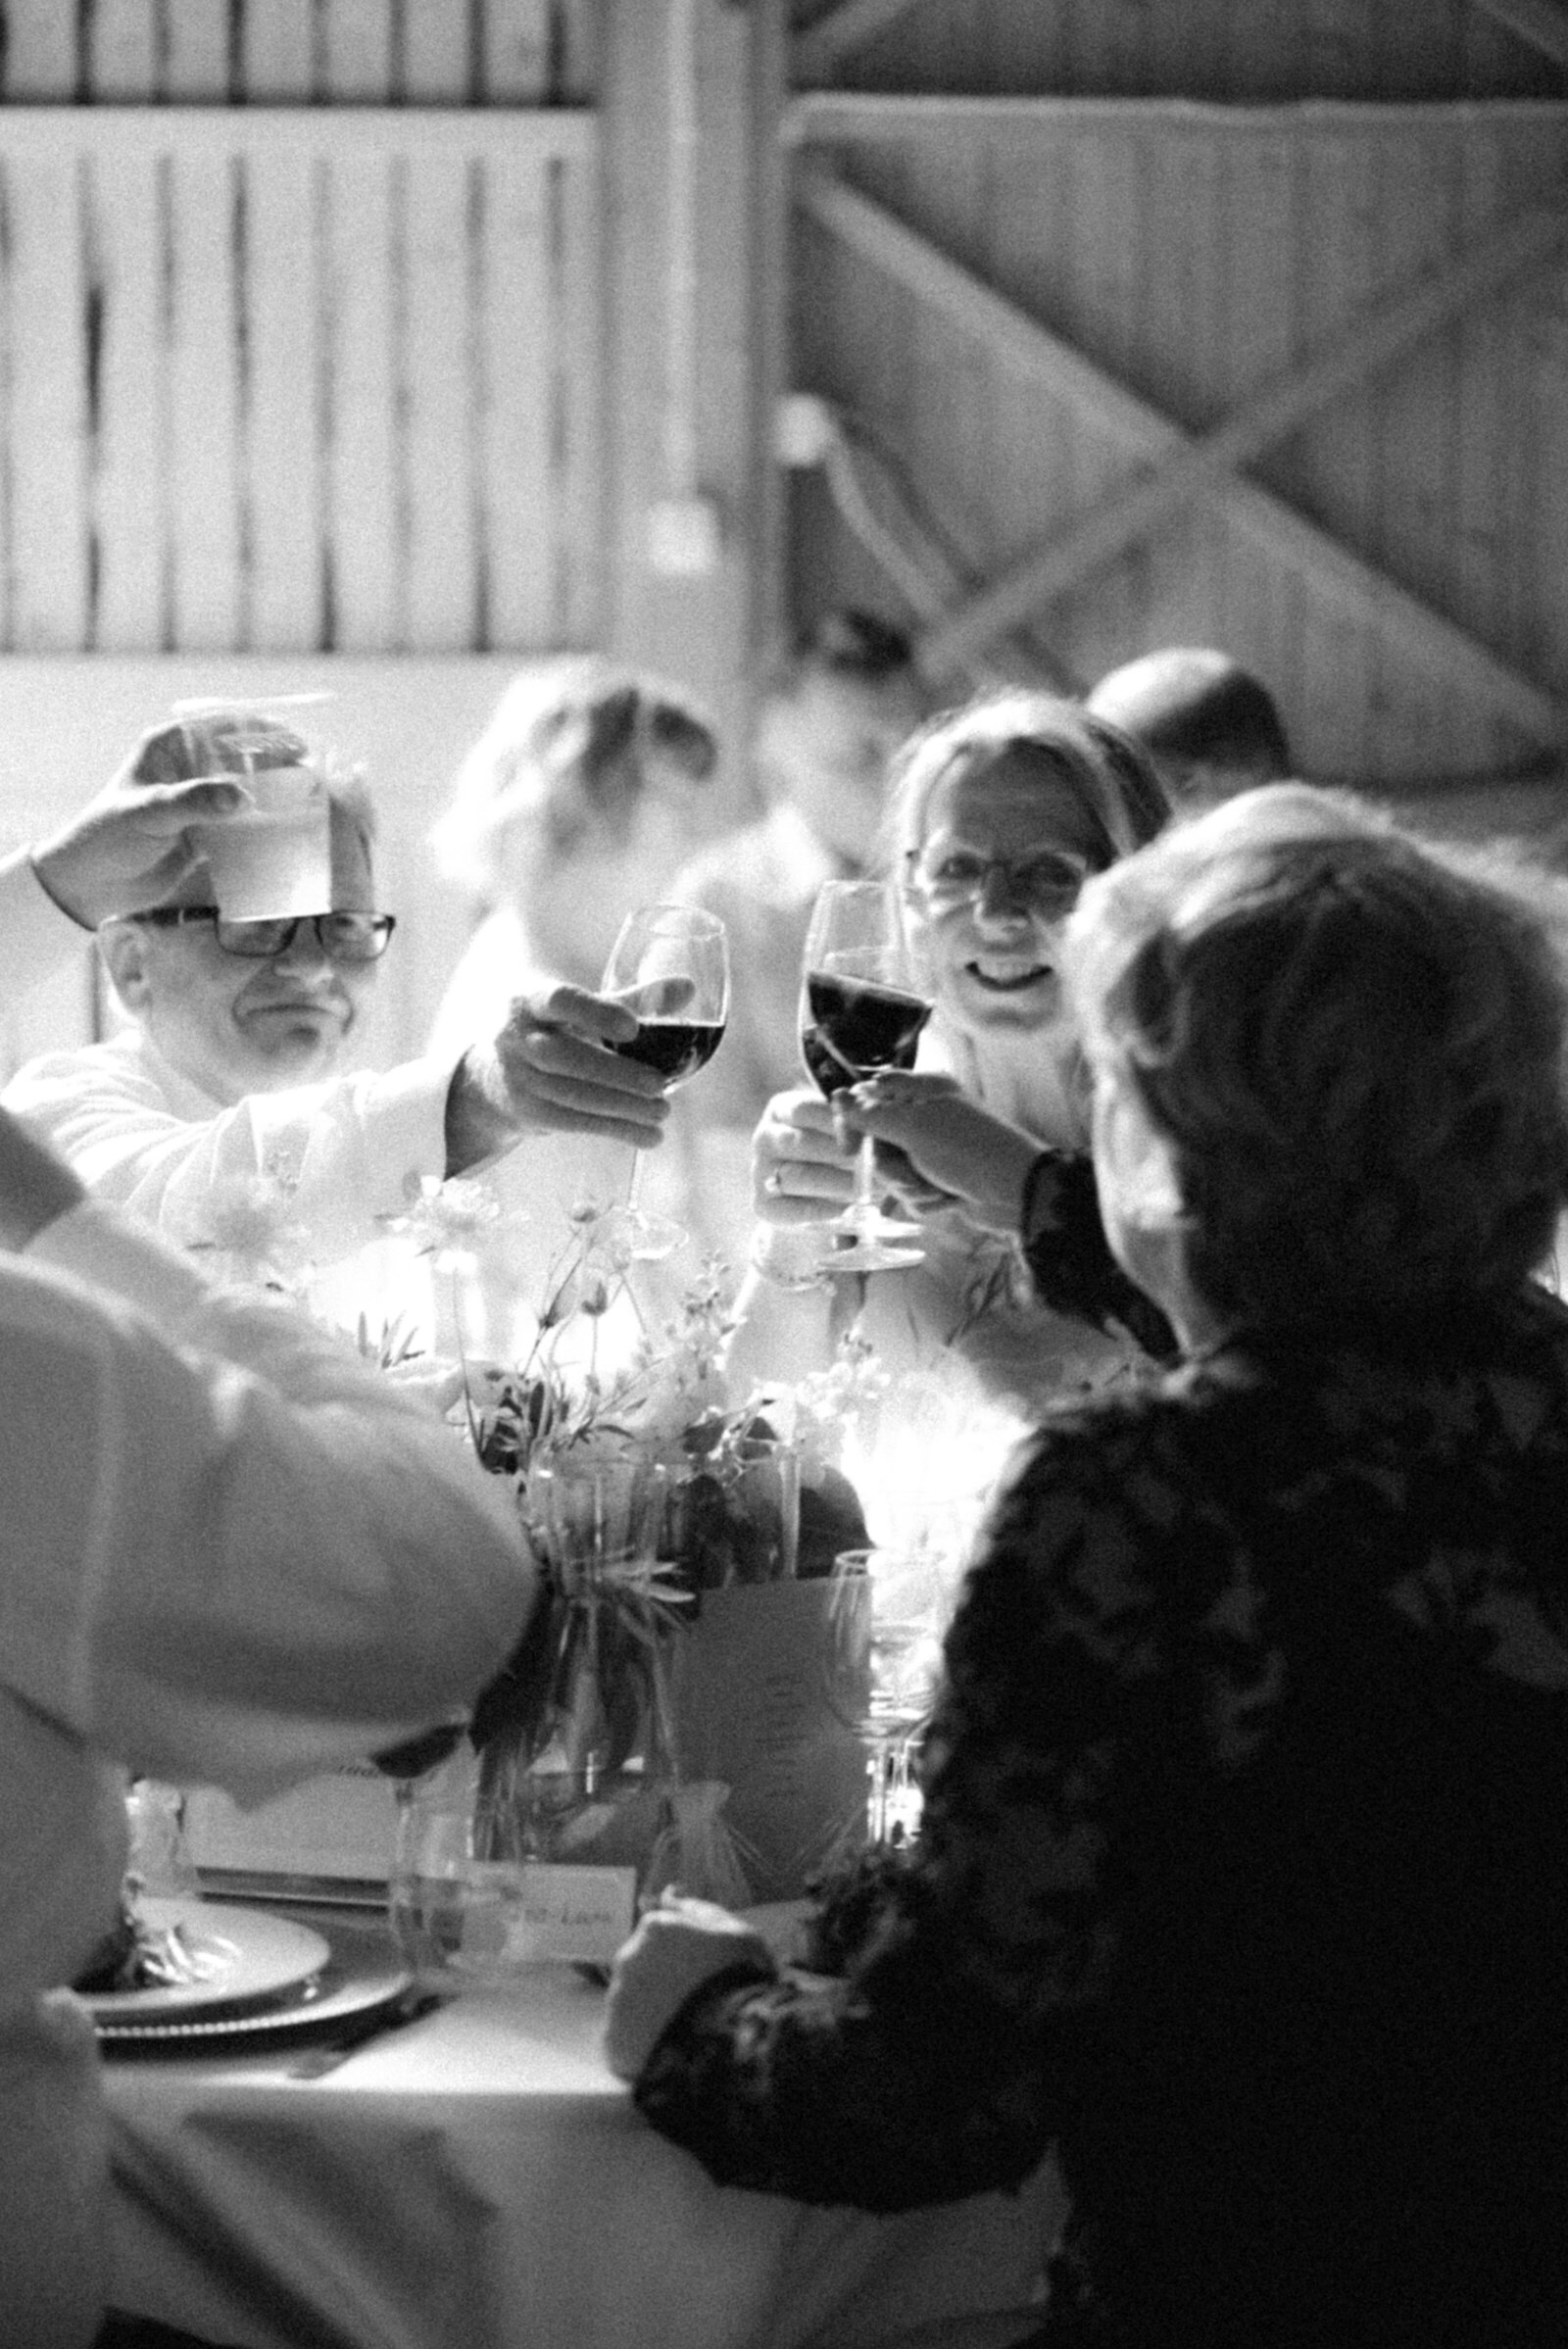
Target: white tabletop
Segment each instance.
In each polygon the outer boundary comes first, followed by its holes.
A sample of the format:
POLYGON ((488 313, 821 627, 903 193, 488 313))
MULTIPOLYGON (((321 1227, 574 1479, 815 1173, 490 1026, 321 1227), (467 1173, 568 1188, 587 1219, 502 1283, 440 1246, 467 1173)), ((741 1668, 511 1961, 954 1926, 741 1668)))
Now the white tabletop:
POLYGON ((889 2220, 721 2188, 643 2122, 599 2051, 604 1994, 568 1967, 539 1967, 514 1991, 466 1995, 355 2053, 322 2079, 291 2078, 299 2047, 256 2055, 113 2059, 105 2066, 116 2179, 114 2303, 243 2349, 871 2349, 935 2319, 1028 2305, 1059 2215, 1059 2190, 1049 2167, 1017 2197, 995 2195, 889 2220))

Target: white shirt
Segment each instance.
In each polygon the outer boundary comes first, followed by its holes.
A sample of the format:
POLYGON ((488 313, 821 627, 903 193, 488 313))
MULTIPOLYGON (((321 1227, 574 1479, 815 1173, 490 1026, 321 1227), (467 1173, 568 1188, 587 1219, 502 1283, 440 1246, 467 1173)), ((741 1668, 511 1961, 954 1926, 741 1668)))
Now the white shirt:
POLYGON ((92 2035, 74 2003, 38 1994, 74 1977, 114 1921, 125 1846, 119 1763, 159 1778, 215 1783, 250 1798, 397 1740, 466 1701, 508 1654, 524 1622, 533 1583, 508 1493, 477 1469, 450 1429, 335 1340, 281 1306, 210 1291, 187 1260, 90 1204, 49 1226, 23 1257, 0 1256, 0 1373, 6 1401, 0 1459, 0 2299, 6 2337, 50 2349, 89 2342, 97 2323, 103 2156, 92 2035))
POLYGON ((63 1155, 97 1199, 129 1210, 183 1246, 210 1242, 216 1216, 241 1178, 273 1173, 295 1186, 291 1210, 310 1231, 313 1257, 323 1264, 338 1261, 380 1236, 376 1218, 406 1209, 409 1183, 445 1174, 445 1105, 454 1063, 416 1061, 385 1075, 362 1074, 247 1098, 227 1106, 170 1065, 139 1027, 130 1026, 104 1043, 39 1056, 16 1073, 0 1100, 63 1155))

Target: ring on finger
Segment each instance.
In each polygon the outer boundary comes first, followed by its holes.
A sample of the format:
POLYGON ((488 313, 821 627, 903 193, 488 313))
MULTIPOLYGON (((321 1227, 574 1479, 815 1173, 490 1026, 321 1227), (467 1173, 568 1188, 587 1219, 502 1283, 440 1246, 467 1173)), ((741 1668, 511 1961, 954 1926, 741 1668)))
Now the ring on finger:
POLYGON ((782 1170, 776 1168, 767 1174, 762 1187, 765 1195, 776 1198, 782 1195, 784 1189, 782 1170))

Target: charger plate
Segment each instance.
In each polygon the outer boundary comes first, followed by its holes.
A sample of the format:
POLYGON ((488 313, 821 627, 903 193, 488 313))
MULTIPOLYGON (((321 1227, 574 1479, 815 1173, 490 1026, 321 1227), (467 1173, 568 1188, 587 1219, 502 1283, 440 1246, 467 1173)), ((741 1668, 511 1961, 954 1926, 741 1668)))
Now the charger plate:
POLYGON ((153 1933, 178 1929, 183 1942, 204 1965, 203 1978, 188 1982, 81 1994, 101 2033, 129 2027, 233 2019, 277 2005, 284 1998, 297 2005, 331 1959, 330 1943, 318 1933, 293 1919, 273 1916, 268 1911, 188 1898, 140 1898, 136 1914, 153 1933))
POLYGON ((177 2054, 260 2054, 274 2046, 283 2047, 331 2037, 339 2029, 363 2017, 368 2020, 384 2008, 391 2017, 414 1985, 413 1970, 392 1959, 357 1968, 339 1980, 331 1970, 305 1986, 296 2003, 271 2006, 254 2013, 184 2020, 96 2021, 100 2048, 106 2057, 177 2054))

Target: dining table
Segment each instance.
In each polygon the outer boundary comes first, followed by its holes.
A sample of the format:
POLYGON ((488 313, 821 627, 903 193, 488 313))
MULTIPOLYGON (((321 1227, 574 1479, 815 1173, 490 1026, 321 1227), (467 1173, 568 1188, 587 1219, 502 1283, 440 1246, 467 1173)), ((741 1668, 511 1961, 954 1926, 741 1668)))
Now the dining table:
MULTIPOLYGON (((112 2153, 112 2301, 119 2308, 239 2349, 886 2349, 909 2336, 992 2345, 1019 2338, 1039 2320, 1044 2259, 1063 2214, 1060 2183, 1049 2160, 1020 2189, 888 2217, 798 2203, 714 2184, 698 2163, 648 2127, 602 2053, 605 1989, 580 1967, 542 1962, 504 1986, 461 1991, 386 2028, 266 2031, 106 2047, 104 2069, 112 2153)), ((298 1910, 326 1940, 345 1980, 397 1964, 387 1926, 373 1910, 298 1910)))

